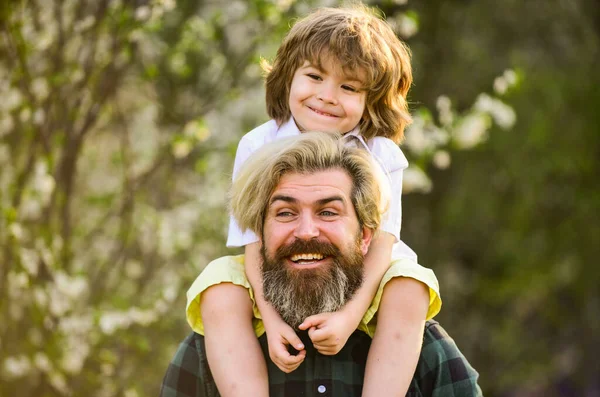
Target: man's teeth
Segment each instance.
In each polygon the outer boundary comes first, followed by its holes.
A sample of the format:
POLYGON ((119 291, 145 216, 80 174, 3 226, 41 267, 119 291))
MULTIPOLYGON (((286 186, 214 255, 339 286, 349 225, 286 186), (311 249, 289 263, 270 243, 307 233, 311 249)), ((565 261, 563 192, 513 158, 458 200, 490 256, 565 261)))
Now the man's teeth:
POLYGON ((295 262, 302 260, 319 260, 323 259, 323 255, 319 254, 295 254, 290 257, 291 260, 295 262))

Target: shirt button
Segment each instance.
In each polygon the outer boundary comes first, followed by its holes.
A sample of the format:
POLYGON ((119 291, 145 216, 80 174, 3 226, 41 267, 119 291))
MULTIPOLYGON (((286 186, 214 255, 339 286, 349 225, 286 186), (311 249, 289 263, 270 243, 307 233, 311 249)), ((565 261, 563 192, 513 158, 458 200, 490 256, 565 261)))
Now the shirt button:
POLYGON ((322 394, 326 392, 327 389, 326 388, 324 385, 319 385, 317 389, 318 392, 322 394))

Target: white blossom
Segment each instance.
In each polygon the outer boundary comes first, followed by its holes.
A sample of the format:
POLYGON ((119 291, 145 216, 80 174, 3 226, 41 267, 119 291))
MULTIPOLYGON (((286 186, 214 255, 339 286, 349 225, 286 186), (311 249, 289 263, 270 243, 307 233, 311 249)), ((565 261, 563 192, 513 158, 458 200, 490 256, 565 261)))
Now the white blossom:
POLYGON ((37 352, 34 356, 34 364, 37 369, 45 373, 49 373, 52 368, 52 365, 47 355, 41 352, 37 352))
POLYGON ((39 309, 44 309, 47 307, 49 299, 47 293, 42 287, 36 286, 33 290, 33 296, 35 303, 41 308, 39 309))
POLYGON ((96 19, 93 15, 89 15, 82 19, 77 21, 74 25, 74 32, 79 33, 79 34, 83 32, 93 26, 96 21, 96 19))
POLYGON ((22 220, 35 220, 40 217, 42 212, 42 208, 40 203, 38 199, 30 197, 23 200, 19 208, 19 215, 22 220))
POLYGON ((445 126, 451 125, 454 119, 454 115, 451 108, 451 100, 447 96, 443 96, 438 97, 436 102, 436 106, 438 110, 440 123, 445 126))
POLYGON ((193 148, 191 142, 187 141, 176 141, 172 146, 172 152, 175 158, 180 159, 185 158, 190 153, 193 148))
POLYGON ((427 174, 417 167, 410 166, 404 171, 403 180, 403 192, 407 193, 414 192, 421 192, 426 193, 430 192, 432 187, 432 183, 427 174))
POLYGON ((16 240, 21 241, 25 240, 27 237, 27 233, 20 223, 14 222, 9 227, 10 232, 11 234, 16 240))
POLYGON ((32 367, 31 362, 28 357, 22 355, 18 356, 14 356, 8 357, 4 360, 3 367, 4 372, 8 378, 17 378, 22 377, 26 375, 30 372, 32 367))
POLYGON ((517 82, 517 75, 515 71, 510 69, 508 69, 504 71, 503 76, 510 87, 514 86, 517 82))
POLYGON ((55 275, 55 285, 57 290, 64 296, 74 301, 79 299, 88 289, 88 281, 86 277, 80 276, 75 276, 71 277, 66 273, 62 271, 57 271, 55 275))
POLYGON ((397 24, 396 28, 401 37, 407 39, 415 35, 418 31, 418 24, 416 19, 406 15, 407 14, 401 14, 397 19, 397 24))
MULTIPOLYGON (((3 116, 0 116, 0 138, 5 135, 6 135, 12 131, 14 127, 14 122, 12 116, 8 114, 7 114, 3 116)), ((1 109, 1 104, 0 107, 1 109)))
POLYGON ((73 375, 80 374, 86 359, 89 355, 90 351, 90 347, 83 337, 76 337, 67 339, 67 346, 63 347, 63 355, 60 364, 62 369, 67 373, 73 375))
POLYGON ((37 108, 33 114, 33 123, 38 126, 40 126, 44 123, 45 119, 45 111, 41 108, 37 108))
POLYGON ((171 302, 175 300, 179 294, 180 291, 179 284, 171 283, 173 284, 167 285, 163 291, 163 296, 167 301, 171 302))
POLYGON ((49 89, 48 84, 46 79, 41 77, 37 77, 31 81, 31 90, 34 96, 40 101, 41 101, 47 98, 49 94, 49 89))
POLYGON ((281 13, 285 12, 290 8, 294 1, 295 0, 276 0, 275 3, 275 4, 281 13))
POLYGON ((506 92, 508 88, 508 84, 506 80, 503 76, 499 76, 494 79, 493 87, 495 92, 501 95, 505 93, 506 92))
POLYGON ((408 127, 405 135, 405 139, 403 145, 409 148, 411 152, 415 153, 417 155, 421 154, 427 150, 431 147, 431 142, 426 139, 424 128, 425 130, 425 120, 421 117, 417 116, 413 118, 413 123, 408 127))
POLYGON ((434 154, 433 159, 433 164, 439 169, 446 169, 450 166, 451 160, 451 158, 449 152, 444 150, 439 150, 434 154))
POLYGON ((22 247, 20 251, 21 264, 24 268, 30 275, 35 277, 38 273, 39 261, 39 257, 35 250, 27 249, 22 247))
POLYGON ((72 315, 67 317, 60 318, 59 328, 64 334, 75 335, 86 335, 91 331, 94 326, 92 316, 89 314, 80 314, 76 315, 72 315))
POLYGON ((141 261, 133 260, 131 259, 126 262, 125 267, 125 271, 128 278, 133 279, 139 279, 143 274, 144 270, 140 262, 141 261))
POLYGON ((20 91, 15 88, 11 88, 7 93, 3 94, 2 102, 0 100, 0 108, 8 112, 12 111, 21 105, 23 99, 20 91))
POLYGON ((456 144, 459 149, 469 149, 474 147, 487 139, 487 132, 490 126, 490 121, 488 116, 483 113, 471 113, 463 118, 459 123, 459 124, 453 132, 453 137, 456 144))
POLYGON ((101 368, 100 368, 103 375, 107 377, 110 377, 114 375, 115 368, 113 364, 109 363, 102 363, 101 368))
POLYGON ((129 388, 124 391, 124 397, 139 397, 139 396, 138 392, 134 389, 133 388, 129 388))
POLYGON ((23 123, 28 123, 31 117, 32 113, 30 108, 28 107, 24 107, 19 113, 19 120, 23 123))
POLYGON ((48 377, 50 382, 52 386, 62 393, 64 395, 70 394, 69 393, 69 388, 66 380, 64 375, 61 373, 57 371, 52 371, 49 375, 48 377))
POLYGON ((151 15, 151 11, 150 7, 146 6, 141 6, 136 9, 135 14, 135 18, 138 20, 143 21, 148 19, 151 15))
POLYGON ((156 321, 157 321, 157 314, 150 310, 142 310, 138 308, 130 308, 126 315, 130 318, 132 323, 135 323, 143 326, 147 326, 156 321))
POLYGON ((498 99, 490 97, 490 96, 482 92, 478 97, 475 103, 474 108, 479 111, 486 112, 490 114, 498 126, 506 130, 512 127, 516 121, 516 115, 513 109, 498 99))
POLYGON ((116 330, 121 329, 128 328, 131 324, 132 320, 125 313, 121 312, 106 312, 101 315, 99 323, 100 328, 105 334, 109 335, 113 334, 116 330))

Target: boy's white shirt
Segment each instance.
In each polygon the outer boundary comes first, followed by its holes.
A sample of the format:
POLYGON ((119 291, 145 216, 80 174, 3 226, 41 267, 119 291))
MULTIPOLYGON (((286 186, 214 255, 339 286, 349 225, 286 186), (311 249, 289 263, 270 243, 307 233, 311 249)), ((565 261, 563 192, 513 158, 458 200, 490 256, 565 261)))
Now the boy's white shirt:
MULTIPOLYGON (((388 209, 383 217, 380 229, 395 236, 396 242, 393 247, 391 258, 395 260, 406 258, 417 261, 417 254, 400 239, 400 234, 402 214, 401 202, 403 170, 408 167, 408 162, 401 150, 392 140, 382 137, 376 137, 366 141, 359 135, 358 128, 353 129, 344 136, 354 136, 373 157, 383 170, 390 184, 390 201, 388 209)), ((279 127, 275 121, 271 120, 257 127, 242 137, 237 149, 232 176, 234 180, 248 157, 263 145, 283 137, 296 136, 301 133, 292 117, 279 127)), ((229 232, 227 242, 227 247, 240 247, 258 241, 258 237, 251 231, 242 232, 234 218, 230 216, 229 232)))

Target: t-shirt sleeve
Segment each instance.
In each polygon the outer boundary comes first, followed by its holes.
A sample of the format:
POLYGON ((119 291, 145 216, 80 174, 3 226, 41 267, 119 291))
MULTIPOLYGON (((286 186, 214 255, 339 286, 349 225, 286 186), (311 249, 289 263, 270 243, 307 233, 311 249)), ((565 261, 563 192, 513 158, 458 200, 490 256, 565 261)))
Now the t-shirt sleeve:
MULTIPOLYGON (((242 231, 231 213, 230 218, 226 247, 241 247, 251 243, 257 242, 258 240, 257 236, 250 230, 242 231)), ((255 149, 251 144, 250 140, 249 140, 244 137, 240 140, 236 154, 232 176, 232 180, 235 180, 243 164, 254 151, 255 149)))
POLYGON ((403 169, 399 169, 390 173, 389 172, 390 190, 390 199, 388 209, 383 215, 381 230, 382 230, 395 236, 396 242, 400 241, 400 236, 402 217, 402 207, 401 203, 402 187, 403 169))
POLYGON ((389 183, 390 199, 387 211, 383 214, 381 228, 382 230, 391 234, 395 237, 396 242, 400 241, 400 235, 402 219, 402 207, 401 200, 402 194, 403 172, 408 166, 408 162, 398 145, 389 139, 380 137, 376 137, 371 142, 371 151, 374 157, 380 165, 387 177, 389 183))

